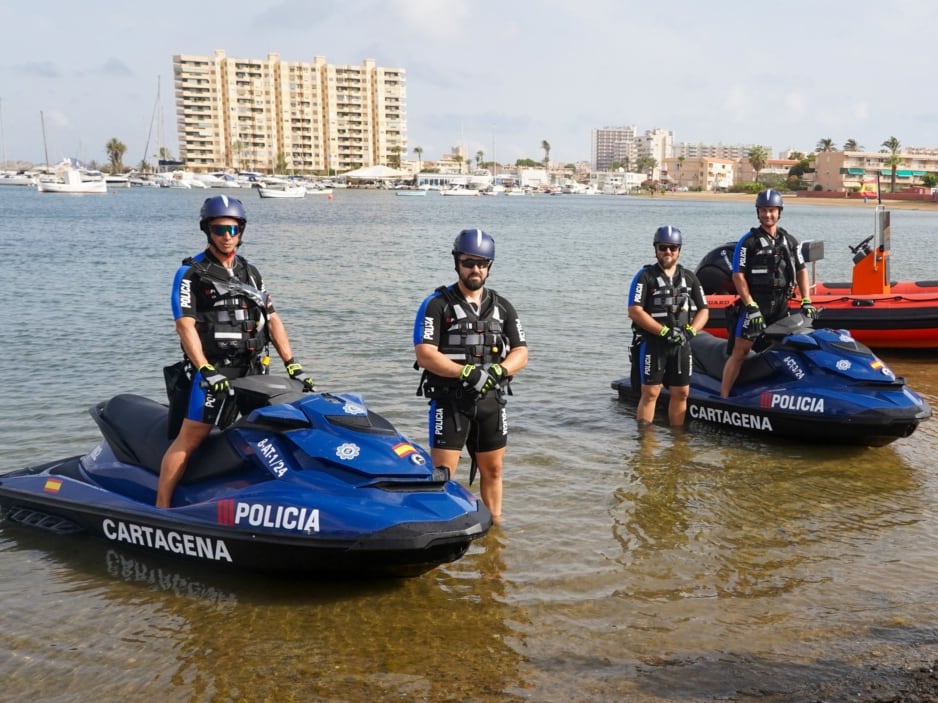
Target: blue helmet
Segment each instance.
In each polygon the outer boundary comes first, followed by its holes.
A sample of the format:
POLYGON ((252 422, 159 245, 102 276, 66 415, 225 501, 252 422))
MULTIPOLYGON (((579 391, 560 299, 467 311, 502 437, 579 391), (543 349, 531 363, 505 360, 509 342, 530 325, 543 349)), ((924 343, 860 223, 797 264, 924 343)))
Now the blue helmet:
POLYGON ((762 207, 777 207, 780 215, 784 207, 783 199, 780 193, 773 189, 768 189, 760 192, 757 196, 755 206, 757 210, 762 207))
POLYGON ((218 195, 206 199, 201 207, 200 216, 200 228, 204 233, 209 234, 208 225, 210 221, 217 218, 228 217, 237 220, 242 234, 247 222, 245 209, 240 200, 224 195, 218 195))
POLYGON ((677 228, 669 225, 658 227, 655 232, 653 241, 654 245, 665 244, 677 245, 679 248, 683 244, 681 231, 677 228))
POLYGON ((466 254, 493 261, 495 257, 495 246, 494 239, 488 234, 480 229, 466 229, 459 233, 454 241, 452 251, 454 258, 461 254, 466 254))

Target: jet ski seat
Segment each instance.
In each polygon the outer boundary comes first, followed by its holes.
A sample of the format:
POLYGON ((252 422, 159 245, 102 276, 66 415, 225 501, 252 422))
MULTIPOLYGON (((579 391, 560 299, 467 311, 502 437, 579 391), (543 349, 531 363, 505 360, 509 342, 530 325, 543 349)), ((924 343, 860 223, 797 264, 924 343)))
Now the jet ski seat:
MULTIPOLYGON (((694 372, 700 372, 718 380, 722 379, 723 369, 728 356, 726 352, 727 341, 702 331, 690 340, 694 372)), ((745 359, 736 384, 755 381, 773 374, 773 369, 765 359, 763 355, 750 351, 745 359)))
MULTIPOLYGON (((90 412, 115 455, 119 461, 143 467, 158 475, 162 458, 171 442, 167 437, 168 407, 148 398, 132 394, 120 394, 91 408, 90 412)), ((180 483, 187 484, 244 470, 246 465, 219 428, 214 428, 209 436, 194 454, 180 483)))

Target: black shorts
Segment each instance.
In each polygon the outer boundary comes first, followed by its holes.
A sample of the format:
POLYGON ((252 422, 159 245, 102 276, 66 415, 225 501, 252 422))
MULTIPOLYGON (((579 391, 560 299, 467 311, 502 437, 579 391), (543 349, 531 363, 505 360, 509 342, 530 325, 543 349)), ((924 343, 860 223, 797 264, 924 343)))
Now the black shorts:
POLYGON ((466 445, 472 452, 485 452, 504 448, 507 444, 508 434, 507 412, 505 404, 493 393, 473 404, 463 402, 459 408, 456 402, 448 398, 434 399, 429 402, 429 444, 431 448, 460 450, 466 445))
MULTIPOLYGON (((223 427, 235 419, 237 412, 235 396, 227 391, 217 394, 201 386, 203 379, 201 372, 196 371, 194 375, 185 417, 190 420, 207 424, 217 425, 223 427)), ((248 369, 242 367, 220 366, 217 370, 231 380, 245 376, 248 369)))
POLYGON ((654 342, 643 341, 638 350, 638 360, 640 375, 640 384, 649 385, 685 386, 689 385, 692 372, 692 356, 689 344, 685 344, 679 347, 655 340, 654 342))

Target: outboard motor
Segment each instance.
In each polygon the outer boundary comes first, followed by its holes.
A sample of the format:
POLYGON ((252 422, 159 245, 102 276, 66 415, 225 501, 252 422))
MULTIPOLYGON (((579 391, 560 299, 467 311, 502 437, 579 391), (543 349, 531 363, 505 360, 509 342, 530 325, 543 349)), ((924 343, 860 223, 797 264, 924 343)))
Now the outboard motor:
POLYGON ((699 263, 695 272, 706 295, 730 294, 735 295, 736 291, 732 279, 732 256, 737 242, 727 242, 727 243, 710 251, 699 263))

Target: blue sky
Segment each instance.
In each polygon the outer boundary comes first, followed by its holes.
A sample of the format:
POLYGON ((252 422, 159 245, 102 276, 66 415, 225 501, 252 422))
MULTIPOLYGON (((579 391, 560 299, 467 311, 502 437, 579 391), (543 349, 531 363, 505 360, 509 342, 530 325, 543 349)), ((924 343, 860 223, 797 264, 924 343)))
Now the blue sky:
POLYGON ((176 154, 175 111, 172 90, 172 57, 175 53, 210 55, 218 48, 237 58, 263 58, 272 51, 289 61, 308 61, 320 54, 333 64, 359 64, 366 58, 408 71, 408 145, 424 147, 423 159, 432 159, 464 142, 472 158, 479 149, 505 163, 526 157, 543 159, 542 140, 550 142, 552 161, 588 160, 591 128, 626 125, 673 130, 677 142, 766 144, 776 152, 789 148, 810 152, 821 138, 832 138, 838 147, 851 137, 873 152, 891 135, 905 146, 938 147, 938 97, 927 37, 938 25, 938 4, 921 0, 756 3, 739 0, 644 2, 629 0, 340 0, 97 2, 7 0, 0 5, 0 109, 3 151, 8 159, 43 163, 42 111, 50 162, 67 155, 106 162, 105 143, 115 136, 128 146, 125 163, 135 163, 157 149, 155 132, 146 143, 161 76, 164 145, 176 154))

